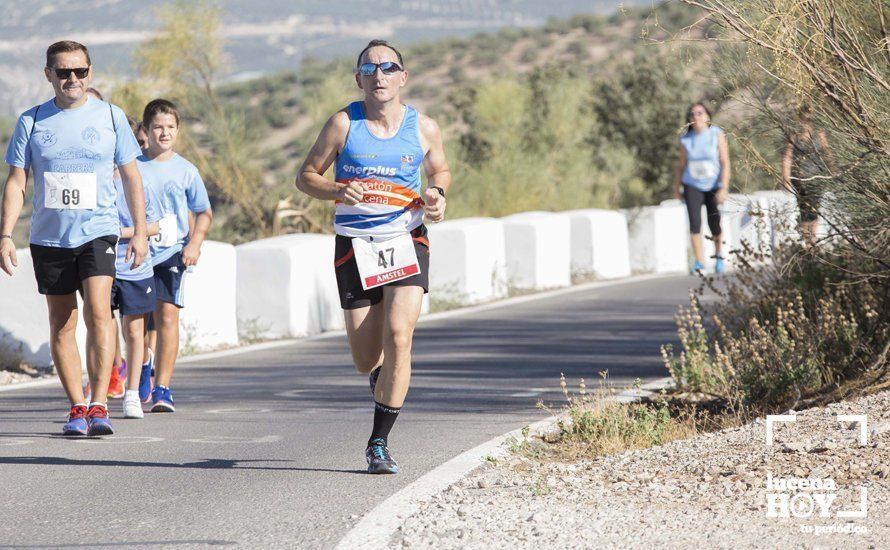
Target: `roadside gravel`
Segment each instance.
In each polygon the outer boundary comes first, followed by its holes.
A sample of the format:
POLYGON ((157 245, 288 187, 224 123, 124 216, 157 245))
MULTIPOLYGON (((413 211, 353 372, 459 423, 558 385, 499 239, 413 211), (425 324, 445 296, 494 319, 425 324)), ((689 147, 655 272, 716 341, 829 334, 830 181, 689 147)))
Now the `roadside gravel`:
POLYGON ((422 505, 418 513, 408 518, 390 542, 393 548, 519 547, 602 548, 652 547, 661 548, 882 548, 890 541, 890 390, 875 395, 796 413, 795 423, 774 423, 774 444, 767 447, 765 423, 761 418, 751 424, 653 448, 572 463, 544 463, 517 456, 483 467, 422 505), (768 476, 773 478, 832 479, 837 489, 790 491, 766 488, 768 476), (767 493, 787 497, 802 505, 801 516, 768 517, 767 493), (861 446, 859 424, 837 421, 837 415, 867 414, 868 443, 861 446), (823 518, 816 503, 811 516, 804 515, 815 494, 837 495, 823 518), (867 490, 867 517, 854 519, 838 517, 838 511, 861 511, 861 486, 867 490))

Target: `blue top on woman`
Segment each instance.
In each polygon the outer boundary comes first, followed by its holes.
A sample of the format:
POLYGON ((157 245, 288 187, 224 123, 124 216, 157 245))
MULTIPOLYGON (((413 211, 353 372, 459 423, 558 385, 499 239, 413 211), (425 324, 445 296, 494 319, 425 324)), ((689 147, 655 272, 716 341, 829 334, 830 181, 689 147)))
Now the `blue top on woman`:
POLYGON ((681 179, 682 184, 698 189, 703 192, 711 191, 720 187, 721 164, 719 159, 718 138, 723 133, 722 129, 715 125, 710 125, 707 130, 699 133, 690 128, 687 132, 680 137, 680 142, 686 150, 687 160, 681 179))

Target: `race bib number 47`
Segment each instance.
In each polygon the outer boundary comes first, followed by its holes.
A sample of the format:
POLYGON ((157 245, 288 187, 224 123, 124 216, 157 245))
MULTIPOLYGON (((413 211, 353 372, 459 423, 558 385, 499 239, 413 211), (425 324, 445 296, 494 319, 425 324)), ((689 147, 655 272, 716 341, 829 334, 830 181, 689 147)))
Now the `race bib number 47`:
POLYGON ((97 205, 97 179, 95 173, 69 173, 48 172, 44 174, 44 190, 45 196, 44 207, 52 209, 95 209, 97 205))
POLYGON ((420 268, 413 241, 410 235, 406 233, 398 237, 382 241, 372 241, 359 237, 353 238, 352 243, 363 288, 366 290, 413 276, 420 273, 420 268))

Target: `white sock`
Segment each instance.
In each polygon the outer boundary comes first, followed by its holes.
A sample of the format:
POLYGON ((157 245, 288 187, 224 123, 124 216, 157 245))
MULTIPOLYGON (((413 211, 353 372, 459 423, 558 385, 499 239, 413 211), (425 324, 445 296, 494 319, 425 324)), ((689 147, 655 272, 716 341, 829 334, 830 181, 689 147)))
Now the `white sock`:
POLYGON ((138 390, 126 390, 125 396, 124 398, 125 400, 133 398, 138 400, 139 396, 139 394, 138 390))
POLYGON ((97 405, 107 409, 107 403, 95 402, 91 402, 89 405, 89 407, 96 406, 98 406, 97 405))

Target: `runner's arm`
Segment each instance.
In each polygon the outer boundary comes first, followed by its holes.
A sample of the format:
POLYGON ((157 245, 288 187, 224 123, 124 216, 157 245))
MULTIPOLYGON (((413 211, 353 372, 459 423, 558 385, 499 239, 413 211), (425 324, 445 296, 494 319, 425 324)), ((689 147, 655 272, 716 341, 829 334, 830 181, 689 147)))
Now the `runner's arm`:
POLYGON ((784 188, 790 192, 793 192, 793 188, 791 184, 791 170, 793 154, 793 143, 787 142, 782 159, 782 181, 784 188))
POLYGON ((211 207, 206 210, 195 213, 195 223, 188 244, 183 248, 182 255, 183 263, 187 266, 196 265, 201 253, 200 249, 210 228, 213 216, 211 207))
POLYGON ((132 257, 132 267, 135 268, 141 265, 148 253, 148 246, 146 232, 145 198, 141 175, 138 170, 135 159, 125 165, 119 166, 124 192, 134 225, 134 234, 128 244, 125 260, 129 262, 132 257))
MULTIPOLYGON (((146 235, 149 237, 159 234, 159 222, 146 223, 146 235)), ((134 237, 134 227, 121 227, 121 233, 120 237, 123 239, 128 239, 134 237)))
POLYGON ((687 163, 687 154, 684 146, 680 143, 679 148, 679 158, 677 167, 675 171, 673 191, 674 189, 674 197, 677 199, 681 199, 681 183, 682 175, 687 163))
POLYGON ((721 188, 729 190, 731 171, 731 165, 728 147, 728 141, 725 134, 721 132, 718 136, 718 150, 719 162, 721 167, 720 178, 720 182, 721 188))
POLYGON ((428 148, 423 160, 423 164, 429 188, 434 187, 441 187, 446 194, 450 188, 452 177, 449 166, 446 159, 443 141, 440 129, 435 121, 424 115, 420 115, 419 120, 421 132, 428 148))
POLYGON ((424 194, 425 205, 424 210, 426 217, 433 223, 443 221, 447 204, 445 196, 450 188, 452 177, 446 158, 440 129, 434 120, 424 115, 420 115, 419 124, 422 140, 428 146, 423 161, 423 165, 427 180, 427 188, 424 194), (443 194, 439 193, 434 187, 442 188, 443 194))
MULTIPOLYGON (((12 235, 15 224, 21 212, 23 206, 28 175, 24 168, 9 166, 9 172, 3 192, 2 209, 0 213, 0 235, 12 235)), ((17 267, 17 260, 15 244, 11 237, 0 237, 0 268, 9 275, 13 275, 13 267, 17 267)))
POLYGON ((731 169, 731 165, 728 147, 728 142, 725 133, 721 132, 718 136, 718 149, 719 161, 721 166, 720 179, 720 186, 717 192, 717 203, 723 203, 728 194, 730 183, 731 169))
POLYGON ((348 114, 344 111, 340 111, 332 116, 325 125, 300 168, 295 182, 297 189, 310 196, 324 200, 342 200, 349 204, 355 204, 361 200, 363 195, 363 187, 358 183, 342 184, 326 178, 324 174, 335 160, 337 155, 344 145, 349 129, 349 121, 348 114))

